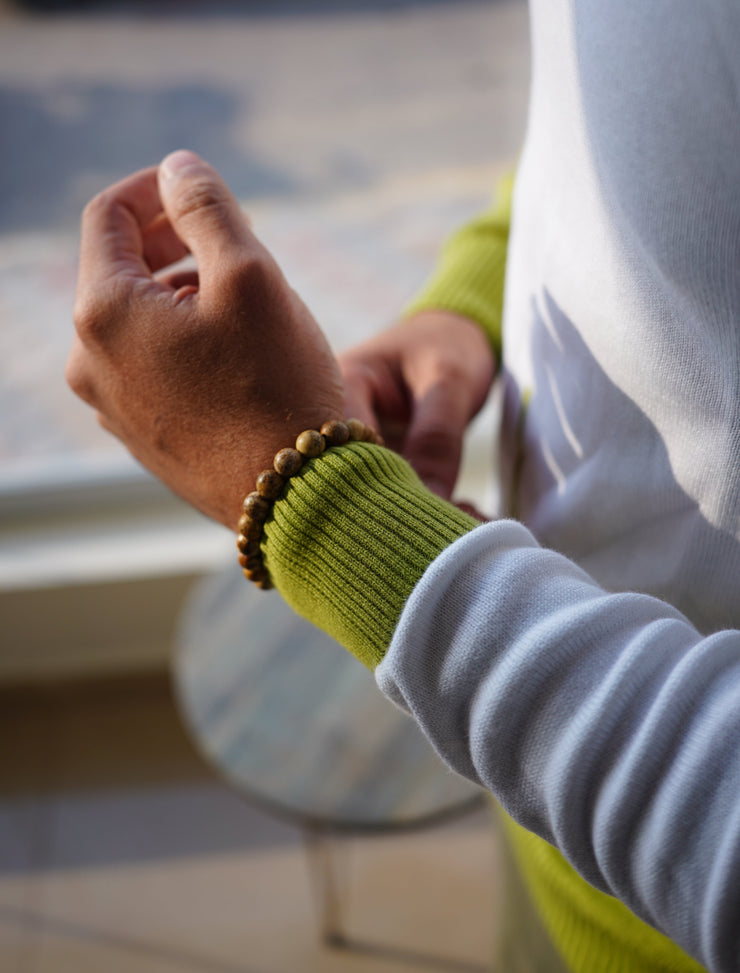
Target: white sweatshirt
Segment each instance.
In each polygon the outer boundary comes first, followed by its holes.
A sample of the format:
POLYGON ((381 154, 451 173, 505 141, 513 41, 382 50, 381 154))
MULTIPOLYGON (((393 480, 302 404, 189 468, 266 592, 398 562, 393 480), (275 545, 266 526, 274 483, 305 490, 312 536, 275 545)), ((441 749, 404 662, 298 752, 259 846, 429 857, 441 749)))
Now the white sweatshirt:
POLYGON ((531 4, 534 70, 529 130, 518 175, 508 270, 504 341, 505 410, 503 424, 504 491, 525 527, 507 520, 480 527, 451 546, 432 564, 413 593, 377 678, 383 691, 411 712, 451 766, 487 787, 517 821, 554 844, 590 883, 614 895, 709 968, 724 973, 740 970, 740 108, 740 5, 736 1, 536 0, 531 4))

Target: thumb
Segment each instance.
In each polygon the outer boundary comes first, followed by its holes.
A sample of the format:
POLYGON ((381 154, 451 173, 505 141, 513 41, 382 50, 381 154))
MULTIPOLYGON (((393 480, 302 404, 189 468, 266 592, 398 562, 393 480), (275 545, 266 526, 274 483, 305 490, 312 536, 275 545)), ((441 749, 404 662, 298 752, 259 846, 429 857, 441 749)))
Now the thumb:
POLYGON ((431 386, 415 403, 414 412, 404 446, 403 453, 428 488, 445 499, 449 499, 455 486, 461 461, 463 440, 468 421, 468 416, 458 389, 440 384, 431 386))
POLYGON ((245 248, 254 248, 257 242, 249 229, 248 222, 231 191, 216 170, 194 153, 187 150, 179 150, 167 156, 159 166, 158 174, 159 192, 163 208, 177 236, 183 241, 195 258, 198 265, 201 282, 210 280, 216 270, 237 253, 243 257, 245 248))

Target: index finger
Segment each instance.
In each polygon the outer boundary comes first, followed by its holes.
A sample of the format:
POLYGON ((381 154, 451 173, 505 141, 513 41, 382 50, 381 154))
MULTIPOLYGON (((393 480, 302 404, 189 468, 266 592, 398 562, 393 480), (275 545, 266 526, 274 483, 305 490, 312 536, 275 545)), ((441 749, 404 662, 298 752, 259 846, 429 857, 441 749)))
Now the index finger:
POLYGON ((414 403, 413 414, 402 453, 429 489, 446 499, 451 496, 458 476, 462 453, 463 438, 470 417, 466 401, 459 388, 440 382, 429 386, 425 391, 418 393, 414 403))
POLYGON ((143 230, 163 211, 157 185, 157 166, 139 171, 101 192, 88 204, 83 213, 81 227, 79 282, 81 288, 122 273, 134 277, 152 277, 151 271, 144 258, 143 230))

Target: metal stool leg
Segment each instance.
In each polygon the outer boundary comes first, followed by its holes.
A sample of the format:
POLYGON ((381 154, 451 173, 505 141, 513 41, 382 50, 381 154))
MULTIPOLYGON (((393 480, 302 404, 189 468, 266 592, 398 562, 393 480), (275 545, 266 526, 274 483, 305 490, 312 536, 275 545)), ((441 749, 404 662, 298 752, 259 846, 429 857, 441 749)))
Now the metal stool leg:
POLYGON ((336 847, 333 847, 332 836, 325 830, 318 828, 304 828, 303 832, 312 884, 320 905, 320 930, 323 941, 331 947, 342 948, 347 946, 347 938, 343 930, 341 900, 341 878, 337 875, 336 847))

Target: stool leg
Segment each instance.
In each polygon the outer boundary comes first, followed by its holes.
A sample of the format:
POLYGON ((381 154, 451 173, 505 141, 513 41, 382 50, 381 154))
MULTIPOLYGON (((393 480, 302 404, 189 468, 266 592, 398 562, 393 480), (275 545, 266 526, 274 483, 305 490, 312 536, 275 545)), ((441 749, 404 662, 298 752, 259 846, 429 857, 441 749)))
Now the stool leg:
POLYGON ((322 940, 328 945, 335 948, 341 948, 347 946, 347 939, 343 929, 340 891, 335 858, 333 853, 331 836, 324 829, 314 828, 304 828, 303 832, 312 884, 320 904, 320 929, 322 940))

